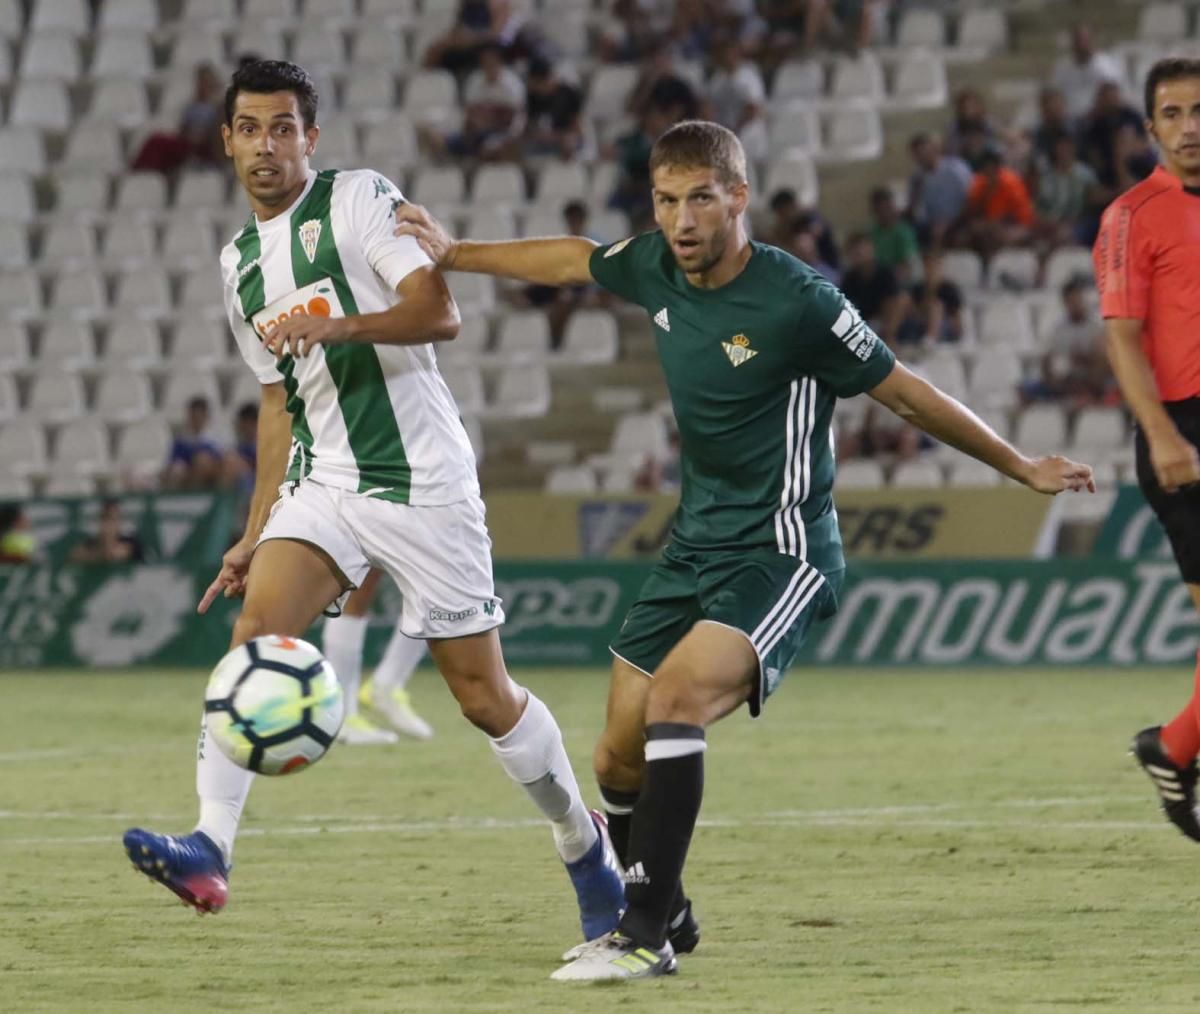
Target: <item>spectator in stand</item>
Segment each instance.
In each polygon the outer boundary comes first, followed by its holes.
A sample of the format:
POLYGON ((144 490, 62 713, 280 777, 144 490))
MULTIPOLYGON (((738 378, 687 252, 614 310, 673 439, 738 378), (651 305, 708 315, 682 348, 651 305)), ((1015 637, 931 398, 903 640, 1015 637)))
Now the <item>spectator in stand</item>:
POLYGON ((612 7, 612 19, 606 22, 597 41, 601 59, 605 62, 629 62, 642 59, 670 35, 674 19, 674 0, 614 0, 612 7))
POLYGON ((120 500, 107 497, 102 503, 96 534, 83 539, 70 550, 69 559, 71 563, 97 563, 108 564, 145 562, 145 554, 143 546, 135 531, 122 518, 120 500))
POLYGON ((1002 248, 1023 245, 1030 240, 1035 220, 1033 205, 1025 182, 1016 171, 1004 165, 1000 152, 994 148, 986 152, 979 171, 973 178, 962 223, 956 231, 958 243, 974 248, 986 260, 1002 248))
POLYGON ((856 428, 845 427, 837 436, 837 455, 838 459, 887 457, 897 461, 911 460, 919 456, 924 444, 922 432, 892 413, 884 411, 873 401, 869 401, 868 406, 856 428))
POLYGON ((991 120, 982 96, 978 90, 968 87, 959 91, 954 100, 955 112, 954 118, 944 137, 944 149, 948 154, 959 156, 976 168, 972 160, 983 152, 987 146, 998 144, 1001 139, 991 120))
POLYGON ((196 65, 193 96, 182 110, 177 132, 154 132, 142 143, 130 167, 137 171, 155 171, 170 175, 188 166, 200 168, 222 168, 225 161, 220 131, 223 114, 223 86, 215 68, 209 62, 196 65))
POLYGON ((792 240, 801 209, 794 190, 790 188, 779 188, 770 198, 768 207, 771 215, 764 237, 767 243, 785 249, 792 240))
POLYGON ((921 242, 935 250, 939 249, 948 229, 955 224, 963 212, 972 176, 971 168, 957 156, 941 154, 938 140, 926 133, 915 135, 910 143, 910 152, 917 167, 909 181, 908 211, 914 219, 921 242))
POLYGON ((836 267, 825 260, 821 255, 815 235, 805 223, 798 220, 793 224, 793 237, 783 247, 835 285, 841 285, 841 274, 836 267))
POLYGON ((1092 107, 1100 84, 1109 82, 1121 85, 1125 79, 1118 60, 1110 54, 1097 50, 1089 28, 1083 24, 1075 24, 1071 32, 1071 52, 1058 58, 1051 74, 1051 83, 1064 96, 1067 115, 1072 120, 1078 120, 1086 115, 1092 107))
POLYGON ((1056 87, 1048 86, 1041 89, 1039 96, 1039 120, 1029 137, 1031 161, 1034 166, 1049 164, 1054 158, 1054 147, 1059 138, 1065 134, 1074 139, 1074 131, 1063 92, 1056 87))
POLYGON ((222 470, 224 485, 248 497, 253 490, 257 458, 257 437, 258 407, 256 403, 247 402, 238 409, 234 419, 234 447, 224 455, 222 470))
POLYGON ((550 61, 538 55, 530 60, 526 77, 526 119, 525 152, 531 156, 552 155, 568 161, 578 155, 583 145, 583 132, 581 118, 583 103, 582 91, 578 86, 563 79, 550 61))
POLYGON ((423 62, 426 67, 440 67, 460 76, 470 73, 479 67, 483 51, 488 45, 498 45, 507 61, 526 59, 545 50, 535 26, 514 10, 510 0, 462 0, 455 23, 447 34, 436 40, 425 52, 423 62))
POLYGON ((219 484, 223 451, 209 432, 211 413, 208 399, 201 395, 188 400, 185 422, 173 439, 163 483, 167 488, 214 489, 219 484))
POLYGON ((1068 399, 1074 407, 1115 402, 1118 398, 1104 346, 1104 325, 1097 311, 1088 302, 1086 297, 1092 286, 1089 278, 1075 277, 1064 284, 1061 290, 1063 313, 1044 336, 1046 344, 1040 366, 1040 377, 1022 385, 1021 394, 1024 401, 1068 399))
POLYGON ((423 135, 437 156, 448 153, 461 158, 488 160, 513 159, 519 155, 519 142, 525 125, 526 90, 521 78, 504 63, 504 49, 494 41, 484 44, 479 53, 479 68, 471 73, 464 88, 464 111, 462 131, 447 135, 432 129, 425 130, 423 135))
POLYGON ((931 254, 924 260, 924 276, 922 281, 912 286, 909 310, 900 326, 897 337, 898 344, 929 348, 943 342, 958 343, 964 336, 963 310, 964 302, 961 290, 954 282, 944 277, 941 254, 931 254))
POLYGON ((842 258, 832 228, 826 219, 815 209, 803 209, 797 218, 796 225, 808 232, 814 237, 820 258, 834 269, 840 272, 842 267, 842 258))
POLYGON ((920 250, 916 233, 911 224, 901 216, 891 190, 886 187, 877 187, 870 193, 870 209, 873 222, 870 232, 877 262, 893 271, 900 285, 908 285, 916 276, 920 262, 920 250))
POLYGON ((679 101, 680 97, 671 86, 662 102, 652 92, 652 101, 634 129, 618 137, 615 142, 607 147, 606 156, 618 163, 618 180, 608 205, 626 213, 635 232, 652 227, 652 197, 649 164, 650 153, 655 140, 671 125, 694 114, 687 112, 679 101))
MULTIPOLYGON (((1058 246, 1087 242, 1088 218, 1097 220, 1095 209, 1099 198, 1096 175, 1093 170, 1078 158, 1074 139, 1069 133, 1062 133, 1052 141, 1050 161, 1036 169, 1036 234, 1042 254, 1047 254, 1058 246)), ((1090 230, 1094 233, 1095 220, 1090 230)))
POLYGON ((14 503, 0 504, 0 564, 16 564, 21 565, 31 563, 36 555, 36 541, 29 518, 20 504, 14 503))
MULTIPOLYGON (((529 285, 525 288, 518 302, 545 310, 549 320, 554 348, 560 345, 566 325, 575 309, 608 306, 610 301, 607 292, 598 285, 560 286, 529 285)), ((564 226, 563 235, 585 237, 599 243, 615 242, 619 237, 597 236, 588 229, 589 209, 583 200, 572 200, 563 206, 562 215, 564 226)))
POLYGON ((857 307, 862 316, 888 345, 894 349, 900 326, 908 310, 909 298, 900 285, 893 270, 877 262, 873 241, 867 233, 857 233, 848 240, 847 247, 848 268, 843 275, 841 288, 846 297, 857 307))
POLYGON ((766 114, 767 104, 765 83, 757 66, 745 57, 741 43, 736 38, 727 38, 717 43, 714 54, 714 69, 706 86, 707 116, 738 134, 748 159, 757 161, 767 158, 768 140, 766 114))
POLYGON ((1133 179, 1122 187, 1123 178, 1131 173, 1126 159, 1144 149, 1135 142, 1146 137, 1142 114, 1124 101, 1120 85, 1114 82, 1104 82, 1097 89, 1093 106, 1081 128, 1081 152, 1084 159, 1095 171, 1098 181, 1106 190, 1106 203, 1132 184, 1133 179))

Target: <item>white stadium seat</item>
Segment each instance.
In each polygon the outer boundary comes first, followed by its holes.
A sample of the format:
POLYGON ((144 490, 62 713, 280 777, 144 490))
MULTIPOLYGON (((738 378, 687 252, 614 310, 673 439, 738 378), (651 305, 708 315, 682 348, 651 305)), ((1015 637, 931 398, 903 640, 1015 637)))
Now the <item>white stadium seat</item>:
POLYGON ((23 28, 22 0, 0 0, 0 39, 14 40, 21 35, 23 28))
POLYGON ((438 69, 424 69, 410 77, 404 90, 402 111, 414 121, 423 123, 452 122, 459 116, 459 108, 457 88, 454 77, 447 71, 438 69))
POLYGON ((169 283, 165 272, 159 268, 144 267, 135 271, 128 271, 118 278, 113 301, 114 309, 150 316, 160 316, 169 314, 173 310, 169 283))
POLYGON ((194 396, 207 397, 212 411, 216 412, 221 402, 215 376, 210 372, 198 369, 194 369, 186 372, 169 373, 166 378, 159 410, 161 414, 174 423, 182 422, 185 415, 187 402, 194 396))
POLYGON ((143 34, 124 29, 101 35, 97 42, 90 67, 90 73, 93 78, 118 77, 144 79, 150 77, 153 72, 153 61, 149 38, 143 34))
POLYGON ((218 265, 210 261, 184 276, 182 291, 177 309, 186 314, 200 314, 224 320, 223 295, 223 285, 218 265))
POLYGON ((291 60, 307 68, 320 67, 339 69, 345 63, 346 57, 341 34, 324 27, 303 28, 297 35, 292 44, 291 60))
POLYGON ((92 412, 106 423, 132 422, 144 418, 150 414, 152 407, 152 399, 149 381, 144 373, 126 366, 120 369, 107 371, 98 378, 92 412))
POLYGON ((544 367, 533 364, 525 364, 504 369, 498 377, 492 398, 482 415, 491 418, 528 418, 544 416, 548 412, 551 402, 551 386, 548 372, 544 367))
POLYGON ((1022 369, 1017 351, 1002 346, 981 349, 975 359, 971 373, 971 405, 975 408, 994 409, 1011 407, 1017 399, 1017 387, 1022 379, 1022 369))
POLYGON ((88 31, 90 19, 87 0, 41 0, 33 4, 29 28, 33 32, 61 30, 79 37, 88 31))
MULTIPOLYGON (((376 66, 363 73, 356 73, 348 77, 343 90, 342 111, 358 120, 383 120, 390 116, 396 104, 396 83, 390 72, 376 66)), ((326 146, 326 139, 323 134, 320 143, 321 147, 326 146)))
POLYGON ((52 80, 66 82, 74 82, 81 75, 81 62, 78 42, 73 35, 56 31, 47 33, 34 33, 26 37, 20 62, 20 76, 25 79, 52 80))
POLYGON ((56 171, 117 173, 125 171, 125 160, 122 153, 120 136, 117 127, 111 122, 89 119, 77 124, 68 134, 65 155, 56 167, 56 171))
POLYGON ((940 48, 946 45, 946 30, 943 16, 941 11, 917 8, 904 10, 900 17, 896 35, 896 46, 903 51, 918 47, 940 48))
MULTIPOLYGON (((106 122, 132 129, 143 127, 149 116, 149 102, 145 85, 142 81, 132 78, 108 78, 97 82, 93 88, 88 114, 88 120, 106 122)), ((173 130, 177 124, 173 119, 168 128, 173 130)))
MULTIPOLYGON (((227 194, 226 180, 223 174, 214 170, 187 170, 180 175, 174 194, 174 205, 189 212, 209 209, 216 210, 224 208, 227 202, 227 194)), ((323 129, 322 134, 322 144, 326 135, 323 129)))
POLYGON ((586 115, 592 119, 602 121, 618 120, 625 116, 626 103, 637 82, 638 68, 633 64, 602 64, 594 72, 590 81, 585 106, 586 115))
POLYGON ((1089 283, 1093 282, 1094 270, 1090 249, 1084 247, 1062 247, 1052 252, 1047 260, 1045 279, 1046 288, 1057 294, 1062 285, 1074 277, 1079 276, 1089 283))
POLYGON ((550 356, 551 338, 548 318, 541 311, 518 311, 505 315, 500 321, 494 354, 495 358, 505 365, 517 363, 542 363, 550 356))
POLYGON ((93 221, 99 219, 107 208, 110 185, 108 177, 102 174, 83 174, 59 175, 55 178, 55 195, 54 214, 57 221, 93 221))
POLYGON ((0 472, 14 472, 22 476, 43 473, 48 456, 45 430, 39 423, 26 419, 14 419, 0 427, 0 472))
POLYGON ((353 35, 351 46, 351 63, 353 67, 363 69, 370 68, 376 70, 383 68, 399 69, 405 65, 404 45, 401 33, 377 23, 359 24, 353 35))
POLYGON ((6 316, 12 319, 20 319, 36 316, 42 309, 41 287, 36 274, 27 268, 0 272, 0 317, 6 316))
POLYGON ((466 365, 448 366, 442 370, 443 377, 454 398, 460 413, 468 415, 478 414, 484 409, 486 402, 485 390, 482 375, 478 368, 466 365))
POLYGON ((166 207, 166 181, 161 174, 149 172, 132 172, 118 181, 115 206, 116 210, 152 216, 166 207))
POLYGON ((835 474, 835 487, 839 489, 879 489, 886 485, 885 473, 879 462, 868 459, 851 459, 838 462, 835 474))
POLYGON ((543 205, 554 202, 560 205, 574 199, 583 199, 588 191, 588 179, 585 167, 578 162, 566 162, 554 161, 543 167, 538 175, 535 191, 538 204, 543 205))
POLYGON ((95 344, 91 328, 83 322, 62 318, 53 318, 47 322, 40 339, 36 360, 38 367, 49 366, 70 370, 92 365, 95 360, 95 344))
POLYGON ((942 270, 944 278, 955 283, 968 294, 982 288, 983 282, 984 268, 982 260, 976 252, 969 250, 951 250, 944 254, 942 260, 942 270))
POLYGON ((366 125, 363 149, 363 163, 383 168, 394 164, 405 165, 416 162, 419 157, 417 137, 413 122, 407 115, 392 113, 387 118, 366 125))
MULTIPOLYGON (((17 222, 0 220, 0 269, 24 268, 30 264, 30 257, 27 226, 17 222)), ((0 349, 0 359, 5 354, 0 349)))
POLYGON ((221 32, 215 21, 211 23, 182 24, 172 47, 172 65, 192 67, 195 63, 206 62, 219 66, 224 64, 227 48, 221 32))
POLYGON ((274 19, 285 21, 291 20, 296 15, 296 6, 294 0, 244 0, 241 16, 245 19, 257 19, 261 20, 274 19))
POLYGON ((669 453, 667 429, 662 415, 653 411, 627 414, 618 419, 610 444, 610 453, 613 457, 639 461, 647 456, 661 459, 669 453))
POLYGON ((899 488, 912 488, 935 489, 944 485, 944 478, 941 467, 934 460, 924 458, 899 462, 892 472, 890 485, 899 488))
POLYGON ((1060 453, 1066 448, 1067 426, 1065 408, 1055 404, 1036 404, 1026 408, 1019 417, 1016 424, 1014 441, 1016 445, 1026 451, 1036 453, 1060 453))
POLYGON ((104 313, 107 308, 106 285, 99 274, 91 270, 83 270, 59 276, 56 280, 51 293, 51 307, 53 311, 77 315, 93 316, 104 313))
POLYGON ((11 375, 0 373, 0 423, 6 422, 17 417, 19 413, 19 404, 16 384, 15 380, 11 375))
POLYGON ((980 308, 978 323, 978 338, 981 343, 1001 346, 1017 352, 1034 351, 1035 345, 1031 315, 1028 303, 1018 298, 1003 297, 989 301, 980 308))
POLYGON ((26 223, 32 222, 35 217, 35 203, 32 183, 27 175, 14 173, 0 174, 0 219, 4 219, 26 223))
POLYGON ((301 14, 306 20, 325 19, 333 21, 340 21, 352 18, 355 13, 355 5, 354 0, 301 0, 301 14))
POLYGON ((801 206, 810 207, 817 205, 819 197, 819 188, 816 170, 811 158, 798 152, 794 153, 789 152, 777 159, 773 159, 768 167, 766 185, 760 195, 764 201, 780 189, 788 188, 794 191, 801 206))
POLYGON ((828 125, 828 142, 822 154, 822 162, 865 161, 878 158, 883 153, 883 133, 879 112, 871 103, 841 105, 826 116, 825 121, 828 125))
POLYGON ((958 31, 957 46, 970 53, 980 55, 994 52, 1008 48, 1008 28, 1006 15, 1002 10, 994 9, 972 8, 965 12, 959 24, 958 31))
POLYGON ((773 157, 783 156, 791 149, 811 156, 817 154, 822 146, 820 119, 810 101, 793 99, 782 105, 772 104, 770 111, 770 149, 773 157))
POLYGON ((74 473, 90 476, 102 475, 110 469, 110 461, 107 434, 103 427, 97 427, 92 419, 78 419, 64 425, 59 431, 54 441, 54 452, 47 466, 53 476, 74 473))
POLYGON ((1175 2, 1157 2, 1146 4, 1138 12, 1136 37, 1140 40, 1149 42, 1176 43, 1188 36, 1187 9, 1183 3, 1175 2))
MULTIPOLYGON (((202 365, 209 366, 234 363, 227 350, 228 324, 222 319, 187 317, 176 326, 171 342, 169 362, 173 367, 202 365)), ((235 365, 241 365, 239 356, 235 365)))
POLYGON ((11 319, 0 319, 0 375, 4 375, 26 366, 30 360, 30 340, 25 326, 22 322, 11 319))
POLYGON ((546 476, 544 491, 551 494, 578 495, 585 495, 597 492, 598 484, 595 472, 590 467, 582 466, 562 466, 551 469, 546 476))
MULTIPOLYGON (((437 344, 437 355, 439 362, 452 363, 477 362, 485 358, 490 338, 487 320, 478 313, 468 314, 462 310, 462 304, 458 303, 463 318, 458 334, 454 340, 437 344)), ((482 276, 451 274, 449 279, 472 277, 486 277, 482 276)))
POLYGON ((1002 477, 999 472, 987 465, 972 458, 957 453, 956 460, 951 463, 948 486, 959 488, 976 488, 983 487, 988 488, 1000 485, 1002 477))
POLYGON ((815 60, 789 60, 781 65, 776 74, 772 92, 772 102, 799 98, 811 100, 822 98, 824 94, 825 73, 820 63, 815 60))
POLYGON ((100 32, 119 30, 142 30, 147 32, 155 30, 159 23, 158 4, 153 0, 105 0, 101 9, 97 27, 100 32))
POLYGON ((563 362, 583 364, 596 364, 614 362, 618 359, 619 345, 617 323, 612 314, 605 310, 581 309, 573 312, 567 323, 559 358, 563 362))
POLYGON ((31 381, 27 403, 24 412, 30 418, 45 423, 64 423, 82 417, 84 410, 84 396, 82 384, 79 377, 56 368, 51 371, 37 373, 31 381))
POLYGON ((157 327, 152 323, 137 316, 121 315, 109 320, 102 358, 105 366, 137 369, 162 365, 161 344, 157 327))
POLYGON ((91 477, 73 469, 66 472, 55 473, 51 475, 41 491, 43 496, 50 497, 75 498, 84 498, 96 496, 97 491, 97 482, 91 477))
MULTIPOLYGON (((504 241, 517 238, 517 230, 513 213, 506 207, 502 205, 492 210, 479 211, 469 218, 463 231, 464 235, 478 241, 504 241)), ((476 204, 476 207, 487 207, 482 204, 476 204)))
POLYGON ((0 173, 18 173, 39 174, 44 171, 46 164, 45 146, 42 133, 34 126, 0 128, 0 173))
POLYGON ((466 187, 464 175, 460 166, 425 166, 419 169, 413 182, 411 198, 426 206, 459 206, 465 201, 466 187))
POLYGON ((101 247, 105 267, 110 268, 121 267, 126 269, 151 262, 155 255, 155 241, 153 228, 145 222, 135 218, 116 217, 110 220, 101 247))
POLYGON ((830 86, 830 98, 840 103, 844 101, 866 101, 877 103, 885 95, 885 84, 883 70, 877 56, 869 50, 865 50, 856 57, 839 57, 834 61, 830 86))
POLYGON ((1030 249, 1003 249, 995 254, 988 267, 988 281, 992 289, 1005 289, 1015 286, 1020 289, 1034 289, 1037 285, 1039 267, 1037 255, 1030 249))
POLYGON ((967 393, 967 379, 962 360, 953 351, 949 354, 934 355, 922 361, 913 369, 935 386, 958 400, 965 400, 967 393))
POLYGON ((262 386, 253 373, 243 365, 236 374, 228 390, 223 407, 225 414, 230 417, 239 410, 241 406, 248 404, 258 405, 261 401, 262 395, 262 386))
POLYGON ((1130 425, 1122 409, 1103 407, 1086 407, 1080 411, 1075 423, 1072 444, 1072 448, 1078 451, 1103 451, 1125 446, 1130 438, 1130 425))
POLYGON ((70 104, 65 84, 59 81, 40 79, 36 80, 22 79, 16 86, 14 97, 10 100, 9 115, 9 124, 17 126, 33 126, 42 129, 62 132, 68 128, 70 121, 70 104))
POLYGON ((941 58, 928 52, 915 51, 905 53, 898 62, 895 69, 888 108, 909 110, 938 108, 946 105, 949 94, 948 81, 945 64, 941 58))
POLYGON ((520 169, 515 165, 483 165, 476 173, 473 180, 471 194, 473 202, 490 208, 498 206, 522 206, 526 200, 525 179, 520 169))

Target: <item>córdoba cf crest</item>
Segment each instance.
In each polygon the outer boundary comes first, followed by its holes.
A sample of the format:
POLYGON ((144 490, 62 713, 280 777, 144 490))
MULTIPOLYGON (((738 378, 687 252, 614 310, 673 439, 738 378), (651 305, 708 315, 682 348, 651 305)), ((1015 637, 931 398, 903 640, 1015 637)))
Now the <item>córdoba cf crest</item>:
POLYGON ((320 219, 311 219, 301 224, 298 231, 298 236, 305 254, 310 264, 314 262, 319 239, 322 227, 320 219))

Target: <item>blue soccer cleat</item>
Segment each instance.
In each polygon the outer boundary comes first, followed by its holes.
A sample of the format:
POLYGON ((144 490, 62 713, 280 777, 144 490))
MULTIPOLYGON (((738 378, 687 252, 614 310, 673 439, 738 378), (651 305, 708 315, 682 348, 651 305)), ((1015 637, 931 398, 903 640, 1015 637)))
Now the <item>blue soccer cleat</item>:
POLYGON ((134 827, 125 833, 123 840, 126 851, 135 869, 167 887, 200 914, 219 912, 225 905, 228 893, 227 880, 229 869, 218 846, 206 835, 199 831, 183 836, 162 835, 134 827))
POLYGON ((594 940, 616 929, 625 906, 623 874, 608 834, 606 820, 594 809, 590 814, 598 832, 598 840, 585 855, 575 862, 565 864, 576 892, 580 913, 581 924, 585 940, 594 940))

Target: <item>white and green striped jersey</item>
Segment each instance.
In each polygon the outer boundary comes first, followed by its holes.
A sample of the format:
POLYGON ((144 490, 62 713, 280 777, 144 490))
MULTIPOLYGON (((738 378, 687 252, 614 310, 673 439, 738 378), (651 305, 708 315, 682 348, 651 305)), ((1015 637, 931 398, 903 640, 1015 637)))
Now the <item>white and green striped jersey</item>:
POLYGON ((307 357, 275 359, 261 341, 276 320, 296 314, 343 316, 385 311, 399 302, 395 286, 413 270, 432 263, 411 237, 394 237, 393 210, 402 197, 395 185, 374 171, 311 171, 304 191, 289 210, 261 223, 254 215, 221 254, 226 310, 242 355, 262 384, 284 383, 292 423, 293 445, 287 480, 310 478, 328 485, 414 505, 447 504, 478 493, 475 459, 455 402, 437 368, 433 345, 342 344, 315 348, 307 357))

